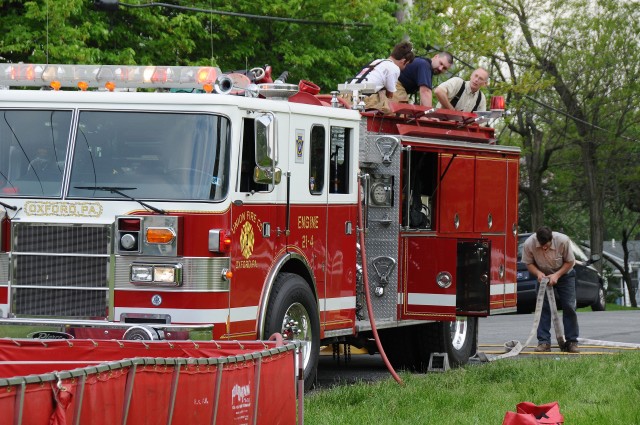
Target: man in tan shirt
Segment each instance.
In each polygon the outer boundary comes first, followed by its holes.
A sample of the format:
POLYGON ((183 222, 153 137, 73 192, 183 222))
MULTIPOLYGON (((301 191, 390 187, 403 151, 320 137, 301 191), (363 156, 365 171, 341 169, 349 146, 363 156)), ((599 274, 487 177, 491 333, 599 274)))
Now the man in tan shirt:
MULTIPOLYGON (((575 273, 574 269, 575 259, 570 240, 566 235, 556 232, 552 232, 548 226, 542 226, 524 242, 523 247, 522 261, 526 264, 530 273, 536 277, 539 283, 544 277, 549 279, 548 285, 555 286, 561 307, 563 311, 563 321, 566 343, 561 349, 570 353, 579 353, 578 342, 579 329, 576 311, 575 273)), ((534 351, 538 352, 547 352, 551 350, 551 314, 548 300, 545 296, 537 331, 538 345, 534 351)))
POLYGON ((486 98, 480 89, 488 84, 489 76, 488 72, 483 68, 477 68, 472 74, 469 81, 465 81, 459 77, 452 77, 439 85, 434 92, 439 102, 435 108, 439 108, 449 109, 467 112, 486 111, 486 98))

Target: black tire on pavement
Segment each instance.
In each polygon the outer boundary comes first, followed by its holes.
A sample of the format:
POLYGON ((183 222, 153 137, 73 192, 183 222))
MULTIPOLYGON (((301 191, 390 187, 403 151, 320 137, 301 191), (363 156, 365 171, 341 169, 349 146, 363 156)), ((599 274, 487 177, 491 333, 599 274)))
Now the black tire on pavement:
POLYGON ((264 333, 266 339, 275 333, 280 333, 285 340, 298 339, 309 343, 304 348, 304 381, 305 391, 311 389, 315 381, 320 349, 320 327, 317 303, 307 282, 298 275, 290 273, 281 273, 276 279, 270 297, 266 314, 264 333))
POLYGON ((602 285, 600 285, 598 289, 598 295, 597 299, 594 304, 591 305, 592 312, 593 311, 605 311, 606 307, 606 294, 604 289, 602 285))

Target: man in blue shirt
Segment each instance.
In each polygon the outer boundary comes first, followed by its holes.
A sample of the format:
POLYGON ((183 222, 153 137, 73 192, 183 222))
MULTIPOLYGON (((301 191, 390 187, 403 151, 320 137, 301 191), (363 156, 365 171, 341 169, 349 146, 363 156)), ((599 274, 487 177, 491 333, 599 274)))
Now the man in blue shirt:
POLYGON ((453 63, 453 56, 447 52, 440 52, 430 59, 426 58, 417 57, 409 64, 401 72, 392 101, 399 102, 408 102, 409 96, 418 93, 420 97, 420 104, 430 108, 432 107, 432 79, 433 75, 441 74, 450 68, 453 63))

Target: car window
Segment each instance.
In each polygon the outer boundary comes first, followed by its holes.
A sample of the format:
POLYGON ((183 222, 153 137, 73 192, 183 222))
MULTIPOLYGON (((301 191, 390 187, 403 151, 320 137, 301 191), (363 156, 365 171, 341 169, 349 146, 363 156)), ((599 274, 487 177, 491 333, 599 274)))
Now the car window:
POLYGON ((521 261, 523 252, 523 244, 521 241, 518 245, 517 260, 520 261, 521 261))
POLYGON ((529 234, 518 235, 518 244, 517 257, 517 261, 521 261, 523 252, 523 246, 526 239, 531 235, 529 234))
POLYGON ((575 259, 581 262, 585 262, 589 259, 588 258, 584 252, 576 243, 571 240, 571 246, 574 253, 575 259))

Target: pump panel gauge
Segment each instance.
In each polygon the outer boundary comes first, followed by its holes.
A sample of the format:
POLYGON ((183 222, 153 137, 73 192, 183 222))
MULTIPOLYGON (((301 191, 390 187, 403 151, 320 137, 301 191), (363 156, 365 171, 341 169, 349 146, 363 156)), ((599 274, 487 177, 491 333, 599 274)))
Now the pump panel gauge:
POLYGON ((369 193, 369 205, 376 207, 391 207, 393 204, 393 176, 385 175, 371 175, 371 181, 369 193))

